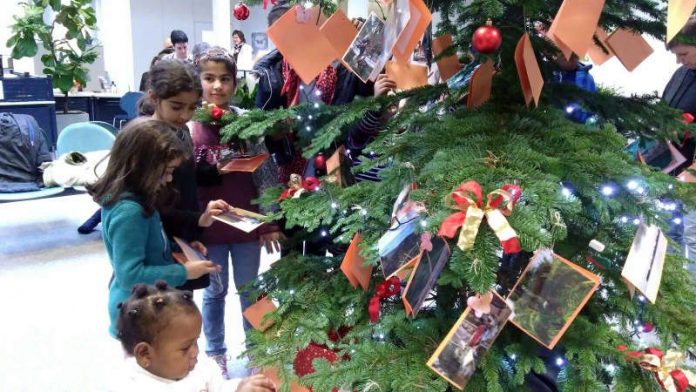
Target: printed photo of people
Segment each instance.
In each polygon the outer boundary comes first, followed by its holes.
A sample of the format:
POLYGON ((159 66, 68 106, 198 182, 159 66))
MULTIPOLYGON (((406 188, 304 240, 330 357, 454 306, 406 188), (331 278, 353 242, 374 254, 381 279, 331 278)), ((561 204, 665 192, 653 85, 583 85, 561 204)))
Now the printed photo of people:
POLYGON ((382 52, 384 44, 383 38, 385 23, 373 13, 371 13, 342 59, 363 82, 367 81, 379 62, 380 56, 382 52))
POLYGON ((490 313, 477 317, 471 309, 467 308, 427 363, 428 366, 458 389, 463 390, 466 385, 475 372, 481 359, 490 348, 512 313, 511 309, 502 297, 494 292, 490 313))
POLYGON ((378 251, 383 272, 385 277, 390 277, 406 266, 412 260, 420 254, 420 234, 416 232, 420 214, 420 207, 418 203, 414 202, 408 198, 411 189, 411 185, 407 185, 400 193, 394 205, 392 213, 392 221, 390 227, 384 235, 378 240, 378 251))

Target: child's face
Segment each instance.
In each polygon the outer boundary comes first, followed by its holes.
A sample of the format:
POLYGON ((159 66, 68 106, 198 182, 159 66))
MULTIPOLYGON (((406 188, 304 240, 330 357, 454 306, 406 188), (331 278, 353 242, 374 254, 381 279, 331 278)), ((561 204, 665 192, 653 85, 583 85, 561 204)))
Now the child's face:
POLYGON ((163 121, 176 128, 182 128, 193 116, 199 97, 195 91, 182 92, 172 97, 165 99, 159 99, 150 91, 150 98, 156 103, 154 118, 163 121))
POLYGON ((176 169, 182 162, 182 159, 175 159, 167 164, 164 169, 164 172, 162 177, 162 181, 161 186, 165 186, 173 180, 173 173, 176 169))
POLYGON ((201 78, 203 89, 203 99, 208 102, 223 108, 227 108, 234 93, 236 88, 236 83, 235 76, 230 73, 223 62, 209 61, 203 65, 201 73, 201 78))
POLYGON ((157 376, 172 380, 178 380, 184 378, 196 365, 199 351, 197 341, 201 332, 202 319, 199 313, 182 312, 173 316, 169 324, 156 338, 151 347, 148 371, 157 376))

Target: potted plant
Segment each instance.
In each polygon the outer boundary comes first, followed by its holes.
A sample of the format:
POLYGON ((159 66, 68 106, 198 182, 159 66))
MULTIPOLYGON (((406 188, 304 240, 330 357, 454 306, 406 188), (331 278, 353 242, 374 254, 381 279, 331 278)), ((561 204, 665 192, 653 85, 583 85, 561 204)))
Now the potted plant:
MULTIPOLYGON (((51 77, 53 86, 62 92, 66 97, 62 112, 68 114, 68 94, 75 84, 84 86, 89 79, 87 66, 98 58, 97 46, 91 34, 96 28, 95 10, 91 6, 91 0, 71 0, 65 3, 60 0, 31 0, 20 4, 24 7, 24 15, 14 17, 15 22, 11 27, 13 34, 5 45, 12 49, 11 56, 15 59, 37 56, 39 41, 46 52, 41 57, 44 74, 51 77)), ((85 120, 86 113, 82 113, 81 118, 76 121, 88 121, 88 116, 85 120)), ((61 122, 60 115, 58 119, 59 124, 58 129, 62 129, 61 122)), ((75 121, 66 119, 69 123, 75 121)))

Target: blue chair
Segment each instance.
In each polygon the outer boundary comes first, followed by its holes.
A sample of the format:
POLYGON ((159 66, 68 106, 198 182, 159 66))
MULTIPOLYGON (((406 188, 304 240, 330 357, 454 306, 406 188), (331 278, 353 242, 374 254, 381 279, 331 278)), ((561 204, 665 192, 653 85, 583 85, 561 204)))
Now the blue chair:
POLYGON ((83 153, 100 150, 109 150, 115 140, 115 135, 100 125, 94 124, 87 122, 72 124, 64 128, 58 136, 57 145, 57 155, 59 156, 67 152, 76 151, 83 153))
MULTIPOLYGON (((85 122, 72 124, 63 129, 58 136, 57 145, 57 155, 59 156, 67 152, 76 151, 84 153, 101 150, 110 150, 115 140, 115 135, 100 125, 85 122)), ((78 193, 84 189, 65 188, 57 186, 42 189, 37 191, 9 193, 0 193, 0 202, 5 202, 26 200, 49 197, 62 196, 78 193)))
POLYGON ((91 124, 95 124, 100 126, 115 135, 117 134, 119 130, 111 124, 108 123, 103 121, 90 121, 91 124))
POLYGON ((128 92, 122 96, 120 100, 120 108, 127 114, 119 114, 114 117, 112 126, 113 125, 115 128, 118 120, 118 130, 122 127, 123 123, 127 122, 134 118, 138 116, 137 104, 140 99, 144 94, 143 92, 128 92))

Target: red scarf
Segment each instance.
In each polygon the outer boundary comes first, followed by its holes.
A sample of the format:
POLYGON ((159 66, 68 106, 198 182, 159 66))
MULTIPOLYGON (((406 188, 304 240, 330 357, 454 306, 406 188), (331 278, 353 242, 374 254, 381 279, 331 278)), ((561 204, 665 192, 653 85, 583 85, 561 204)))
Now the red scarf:
MULTIPOLYGON (((285 95, 287 100, 287 106, 290 107, 300 104, 299 87, 301 82, 299 77, 290 64, 283 58, 282 67, 282 72, 284 83, 281 91, 281 95, 285 95)), ((329 105, 332 103, 336 87, 337 77, 337 70, 329 64, 319 75, 315 80, 315 88, 322 92, 321 98, 324 103, 329 105)))

